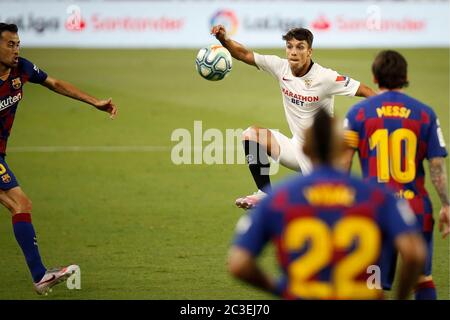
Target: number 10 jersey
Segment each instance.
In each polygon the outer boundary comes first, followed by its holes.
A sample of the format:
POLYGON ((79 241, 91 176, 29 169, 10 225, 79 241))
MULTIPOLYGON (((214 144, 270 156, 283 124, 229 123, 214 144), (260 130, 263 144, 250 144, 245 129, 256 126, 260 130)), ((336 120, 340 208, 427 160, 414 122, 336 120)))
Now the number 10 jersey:
POLYGON ((424 159, 431 159, 437 157, 446 157, 447 153, 444 138, 436 114, 431 108, 417 100, 397 91, 389 91, 362 101, 350 109, 345 120, 346 136, 347 144, 358 151, 363 176, 368 180, 387 185, 392 189, 398 198, 403 198, 408 201, 422 227, 422 232, 432 232, 433 226, 432 205, 425 187, 425 173, 423 165, 424 159))

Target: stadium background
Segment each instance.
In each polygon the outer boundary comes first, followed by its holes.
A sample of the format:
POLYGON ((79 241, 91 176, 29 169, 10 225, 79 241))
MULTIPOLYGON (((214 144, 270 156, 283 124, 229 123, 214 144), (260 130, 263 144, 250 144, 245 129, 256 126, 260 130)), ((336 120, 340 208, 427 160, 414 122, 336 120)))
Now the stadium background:
MULTIPOLYGON (((288 26, 299 25, 311 28, 315 35, 314 60, 373 86, 369 67, 379 49, 394 48, 404 54, 409 62, 410 86, 407 93, 433 106, 440 118, 445 137, 449 143, 449 1, 100 1, 0 1, 0 20, 19 24, 23 55, 54 77, 64 79, 99 97, 112 97, 119 107, 119 116, 115 121, 85 105, 54 94, 39 86, 27 85, 17 114, 8 149, 8 163, 33 202, 33 217, 44 261, 48 266, 76 263, 81 266, 81 290, 70 291, 62 286, 55 288, 51 298, 62 299, 262 299, 271 298, 232 280, 226 272, 225 258, 236 221, 244 213, 233 206, 234 198, 253 191, 254 186, 245 165, 174 165, 171 160, 171 133, 179 127, 193 131, 194 120, 202 120, 204 129, 216 128, 223 132, 256 124, 288 132, 276 82, 267 75, 236 61, 229 77, 218 83, 205 81, 196 74, 193 60, 199 47, 218 42, 208 34, 211 23, 223 23, 234 32, 233 38, 261 53, 284 55, 281 35, 288 26)), ((0 217, 0 299, 35 299, 30 277, 12 233, 9 213, 2 207, 0 217)), ((433 273, 440 299, 449 299, 449 243, 436 233, 433 273)), ((337 97, 335 103, 336 115, 342 117, 357 98, 337 97)), ((266 268, 277 272, 270 248, 262 260, 266 268)), ((436 211, 441 206, 428 178, 427 184, 436 211)), ((293 172, 281 169, 275 180, 279 180, 293 172)), ((355 174, 359 172, 359 165, 354 165, 355 174)))

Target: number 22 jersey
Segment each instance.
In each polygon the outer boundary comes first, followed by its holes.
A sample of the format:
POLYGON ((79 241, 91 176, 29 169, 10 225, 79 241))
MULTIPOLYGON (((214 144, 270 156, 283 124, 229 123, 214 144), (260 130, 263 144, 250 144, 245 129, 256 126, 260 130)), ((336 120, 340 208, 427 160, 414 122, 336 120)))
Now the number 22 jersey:
POLYGON ((254 257, 260 255, 265 245, 270 241, 274 243, 281 272, 276 292, 286 299, 376 299, 382 298, 381 284, 386 284, 387 273, 384 268, 390 268, 392 256, 384 253, 393 246, 394 239, 405 233, 418 231, 417 220, 408 205, 402 200, 398 200, 383 188, 375 184, 366 182, 329 167, 317 167, 308 176, 296 176, 276 188, 248 215, 241 218, 237 226, 234 245, 249 252, 254 257), (380 275, 380 286, 369 287, 370 277, 380 275), (373 271, 378 267, 380 272, 373 271))

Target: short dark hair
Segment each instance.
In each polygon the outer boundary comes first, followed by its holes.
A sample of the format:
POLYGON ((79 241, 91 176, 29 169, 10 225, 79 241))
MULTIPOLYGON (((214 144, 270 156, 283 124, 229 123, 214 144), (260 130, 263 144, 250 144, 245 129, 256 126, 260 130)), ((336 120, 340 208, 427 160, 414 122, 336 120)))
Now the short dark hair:
POLYGON ((372 65, 372 72, 374 76, 378 83, 379 87, 390 89, 396 89, 406 87, 408 86, 407 75, 407 61, 399 52, 391 50, 386 50, 380 52, 376 57, 372 65))
POLYGON ((285 35, 283 35, 282 39, 286 41, 292 40, 294 38, 300 41, 305 40, 308 44, 309 48, 311 48, 313 43, 313 35, 311 31, 305 28, 293 28, 288 31, 285 35))
POLYGON ((0 22, 0 38, 4 31, 8 31, 13 33, 17 33, 18 32, 18 28, 16 24, 9 24, 0 22))

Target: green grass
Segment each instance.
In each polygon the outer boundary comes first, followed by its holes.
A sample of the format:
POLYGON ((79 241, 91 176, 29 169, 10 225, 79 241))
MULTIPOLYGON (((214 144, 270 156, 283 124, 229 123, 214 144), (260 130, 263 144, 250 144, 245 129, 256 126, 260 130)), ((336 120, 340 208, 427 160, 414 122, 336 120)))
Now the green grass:
MULTIPOLYGON (((0 269, 2 273, 0 299, 265 299, 271 297, 238 283, 227 274, 225 262, 235 223, 243 213, 232 205, 236 197, 253 191, 254 187, 245 165, 201 165, 177 166, 171 163, 170 150, 150 152, 58 152, 54 153, 14 152, 16 146, 174 146, 169 137, 175 128, 192 129, 194 120, 203 120, 203 129, 245 128, 252 124, 288 131, 277 83, 264 73, 238 62, 227 79, 216 83, 203 80, 195 73, 194 60, 196 52, 188 50, 65 50, 24 49, 22 54, 53 76, 64 79, 99 97, 112 97, 120 109, 117 120, 111 122, 106 115, 78 102, 57 95, 40 86, 26 84, 24 98, 19 107, 9 146, 8 163, 18 178, 22 187, 33 201, 33 222, 37 231, 42 257, 47 266, 78 263, 82 271, 82 291, 70 291, 60 285, 49 298, 38 298, 31 289, 31 280, 22 255, 13 237, 9 213, 2 207, 0 217, 0 269)), ((409 62, 411 84, 406 92, 433 106, 440 117, 445 136, 449 136, 449 49, 401 50, 409 62)), ((318 62, 371 85, 370 64, 378 50, 316 50, 314 57, 318 62)), ((434 275, 440 299, 449 299, 449 242, 441 240, 436 231, 434 275)), ((337 115, 341 117, 358 98, 338 97, 335 102, 337 115)), ((276 270, 275 263, 269 248, 262 262, 267 269, 276 270)), ((440 207, 438 199, 428 180, 427 184, 436 210, 440 207)), ((293 173, 282 168, 275 181, 293 173)), ((262 53, 284 54, 282 50, 261 50, 262 53)))

